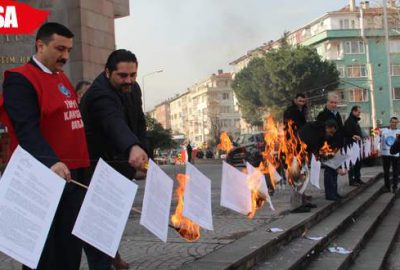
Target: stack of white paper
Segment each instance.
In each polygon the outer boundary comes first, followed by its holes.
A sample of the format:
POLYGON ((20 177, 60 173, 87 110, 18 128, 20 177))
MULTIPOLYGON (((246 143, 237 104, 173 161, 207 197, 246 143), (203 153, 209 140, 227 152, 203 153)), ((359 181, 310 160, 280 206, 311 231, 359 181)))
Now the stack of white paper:
POLYGON ((84 241, 88 243, 112 257, 114 257, 118 249, 121 238, 129 216, 138 186, 116 171, 100 158, 93 175, 89 188, 87 192, 72 233, 84 241))
POLYGON ((37 267, 46 239, 63 191, 66 181, 61 178, 45 166, 38 161, 27 152, 18 146, 13 154, 3 175, 0 182, 0 250, 21 263, 33 269, 37 267))
POLYGON ((205 176, 196 168, 192 164, 188 163, 186 165, 186 175, 188 179, 186 182, 184 196, 184 201, 183 216, 198 224, 202 227, 209 230, 213 230, 212 210, 211 203, 211 180, 205 176))
POLYGON ((140 223, 160 239, 165 242, 167 241, 170 210, 173 190, 173 180, 167 175, 151 160, 149 162, 149 168, 147 173, 143 205, 140 223))
POLYGON ((221 194, 221 206, 231 209, 242 214, 246 215, 251 212, 251 192, 247 185, 247 175, 239 171, 235 168, 223 161, 222 175, 221 194))

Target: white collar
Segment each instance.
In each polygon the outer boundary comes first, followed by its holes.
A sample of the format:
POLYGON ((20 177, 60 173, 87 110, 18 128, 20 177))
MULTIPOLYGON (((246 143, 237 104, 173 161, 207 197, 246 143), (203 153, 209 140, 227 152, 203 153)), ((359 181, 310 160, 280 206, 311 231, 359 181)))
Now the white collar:
POLYGON ((35 63, 39 66, 42 71, 49 74, 53 74, 53 72, 52 72, 44 65, 34 56, 32 58, 35 63))

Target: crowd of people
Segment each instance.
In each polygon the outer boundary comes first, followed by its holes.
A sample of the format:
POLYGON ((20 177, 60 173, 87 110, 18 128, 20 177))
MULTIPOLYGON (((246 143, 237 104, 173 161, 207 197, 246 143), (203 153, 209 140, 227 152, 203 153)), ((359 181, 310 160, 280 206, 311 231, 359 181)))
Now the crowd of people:
MULTIPOLYGON (((339 99, 337 95, 333 93, 328 93, 326 104, 324 108, 318 115, 315 121, 306 122, 308 118, 307 111, 307 100, 306 95, 299 93, 295 97, 292 103, 284 112, 283 118, 286 128, 290 120, 293 128, 300 138, 307 146, 307 152, 318 157, 323 154, 321 151, 326 142, 331 149, 337 151, 355 143, 361 144, 363 138, 369 134, 363 133, 359 123, 361 119, 361 107, 357 105, 352 107, 350 113, 344 122, 337 108, 339 99)), ((396 193, 398 188, 398 174, 400 143, 396 138, 400 135, 400 131, 397 127, 398 121, 397 117, 391 117, 389 128, 381 128, 379 134, 375 134, 381 137, 381 142, 380 144, 385 184, 385 192, 391 192, 396 193), (392 167, 392 176, 390 179, 390 167, 392 167)), ((324 165, 324 187, 326 200, 337 201, 342 198, 338 191, 338 175, 344 175, 348 174, 348 182, 350 186, 358 186, 366 184, 361 179, 361 160, 359 159, 348 168, 341 166, 335 169, 324 165)), ((301 205, 292 209, 292 212, 309 212, 311 208, 317 207, 309 201, 310 196, 303 194, 301 205)))

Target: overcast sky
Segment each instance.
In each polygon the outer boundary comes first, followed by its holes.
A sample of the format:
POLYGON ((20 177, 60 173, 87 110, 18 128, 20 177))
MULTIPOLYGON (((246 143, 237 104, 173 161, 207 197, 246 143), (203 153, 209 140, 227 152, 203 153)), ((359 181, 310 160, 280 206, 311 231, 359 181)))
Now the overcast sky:
POLYGON ((204 79, 219 69, 226 71, 231 71, 229 63, 243 55, 249 50, 259 46, 268 41, 278 39, 285 30, 293 30, 323 15, 327 12, 339 9, 348 4, 348 0, 208 0, 130 0, 130 16, 116 20, 116 40, 117 48, 129 49, 137 55, 139 62, 139 70, 138 81, 142 86, 142 75, 161 69, 165 71, 145 78, 146 111, 152 109, 155 105, 176 94, 182 92, 196 82, 204 79))

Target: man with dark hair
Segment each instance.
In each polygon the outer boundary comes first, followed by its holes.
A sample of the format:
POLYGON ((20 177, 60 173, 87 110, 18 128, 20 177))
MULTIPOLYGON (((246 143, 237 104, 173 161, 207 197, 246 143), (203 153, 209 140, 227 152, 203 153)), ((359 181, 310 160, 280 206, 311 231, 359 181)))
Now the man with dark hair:
POLYGON ((400 131, 397 127, 398 121, 398 117, 391 117, 390 124, 388 128, 382 128, 380 133, 381 139, 381 153, 384 173, 385 189, 386 192, 390 192, 391 188, 394 193, 396 192, 398 187, 399 161, 399 141, 397 137, 400 133, 400 131), (390 167, 392 167, 392 181, 390 181, 390 167))
MULTIPOLYGON (((10 152, 19 144, 27 151, 61 177, 67 180, 72 179, 83 182, 83 168, 89 167, 89 159, 82 120, 80 116, 76 94, 71 83, 63 72, 63 67, 69 58, 73 43, 73 34, 67 27, 57 23, 46 23, 38 30, 35 45, 37 51, 27 64, 6 71, 4 76, 3 93, 0 109, 0 119, 8 128, 11 141, 10 152)), ((38 270, 79 270, 82 248, 82 241, 72 235, 72 230, 84 196, 84 191, 72 183, 67 183, 61 198, 38 265, 38 270)), ((22 269, 30 269, 24 265, 22 269)))
POLYGON ((307 106, 306 105, 306 97, 303 93, 298 93, 290 106, 284 111, 284 113, 283 117, 285 125, 287 125, 290 120, 294 121, 293 122, 292 126, 294 130, 300 130, 306 123, 307 106))
MULTIPOLYGON (((146 152, 146 126, 144 114, 142 109, 141 92, 139 85, 136 81, 138 65, 136 57, 133 53, 127 50, 120 49, 111 53, 105 66, 105 70, 96 78, 82 99, 80 106, 83 119, 89 147, 89 151, 92 162, 89 176, 91 175, 99 158, 103 159, 107 162, 115 169, 129 179, 133 178, 136 171, 143 171, 148 160, 148 156, 146 152)), ((92 247, 90 248, 85 248, 87 255, 90 269, 111 269, 111 264, 112 258, 92 247)))
MULTIPOLYGON (((354 143, 358 143, 362 140, 362 135, 361 128, 359 124, 361 112, 361 107, 356 105, 357 106, 353 106, 349 115, 349 116, 345 122, 344 127, 345 141, 346 145, 350 145, 354 143)), ((352 166, 349 170, 348 174, 349 180, 349 186, 358 186, 366 183, 361 181, 361 172, 360 174, 361 166, 361 161, 357 159, 356 164, 352 164, 352 166)))
MULTIPOLYGON (((344 146, 344 136, 343 138, 344 129, 342 119, 339 112, 337 111, 338 97, 336 94, 330 93, 327 98, 327 102, 325 107, 323 111, 321 111, 317 117, 317 121, 326 122, 331 121, 335 121, 338 127, 335 134, 327 140, 328 144, 333 148, 338 149, 344 146)), ((331 200, 336 201, 341 198, 337 191, 337 181, 338 173, 343 174, 344 172, 342 169, 336 170, 326 166, 324 170, 325 196, 327 200, 331 200)))
POLYGON ((75 89, 77 94, 78 100, 78 102, 79 104, 82 97, 86 92, 91 84, 91 82, 83 80, 84 81, 79 81, 76 85, 75 89))

